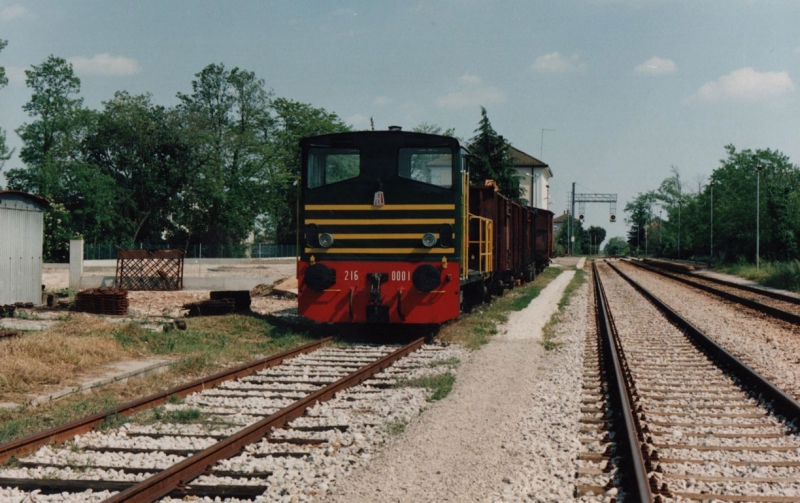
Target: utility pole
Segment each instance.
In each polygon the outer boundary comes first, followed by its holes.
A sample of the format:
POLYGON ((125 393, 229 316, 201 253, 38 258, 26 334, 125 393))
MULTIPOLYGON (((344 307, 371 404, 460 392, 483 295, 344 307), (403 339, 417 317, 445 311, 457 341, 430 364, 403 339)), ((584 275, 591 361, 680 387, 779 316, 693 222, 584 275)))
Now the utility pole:
POLYGON ((575 241, 574 232, 574 222, 573 222, 575 211, 575 188, 576 184, 574 181, 572 184, 571 206, 570 223, 571 225, 569 249, 570 249, 570 256, 574 256, 574 239, 575 241))
POLYGON ((760 179, 760 172, 763 167, 761 164, 757 164, 756 168, 757 174, 757 189, 756 210, 757 224, 756 228, 757 232, 756 241, 756 260, 757 270, 759 270, 760 264, 760 252, 759 248, 760 242, 760 179))
POLYGON ((713 181, 710 185, 710 248, 709 263, 709 267, 711 267, 713 259, 713 185, 713 181))

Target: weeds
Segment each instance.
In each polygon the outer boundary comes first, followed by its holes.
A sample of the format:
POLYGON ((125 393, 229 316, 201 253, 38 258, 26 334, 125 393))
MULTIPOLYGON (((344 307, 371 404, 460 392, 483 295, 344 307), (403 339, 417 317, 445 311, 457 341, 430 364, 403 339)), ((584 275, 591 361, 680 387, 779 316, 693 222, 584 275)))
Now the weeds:
POLYGON ((404 432, 407 424, 406 421, 399 419, 395 419, 390 421, 386 424, 387 432, 392 436, 398 436, 404 432))
POLYGON ((203 415, 201 411, 195 408, 166 410, 164 407, 156 407, 151 410, 151 418, 152 422, 163 422, 180 424, 197 423, 202 421, 203 415))
POLYGON ((555 333, 554 328, 558 323, 562 321, 562 317, 565 309, 574 293, 586 282, 586 273, 582 270, 577 270, 574 277, 570 281, 566 287, 559 302, 557 311, 552 315, 550 319, 543 328, 542 333, 542 346, 548 351, 560 347, 561 343, 555 340, 555 333))
POLYGON ((766 286, 787 290, 795 292, 800 292, 800 261, 794 260, 786 262, 762 262, 759 269, 751 264, 742 262, 735 264, 715 267, 715 270, 739 276, 759 283, 766 286))
POLYGON ((433 368, 440 366, 446 366, 451 368, 455 368, 459 366, 461 362, 459 358, 455 357, 450 357, 452 358, 441 360, 437 360, 432 362, 428 364, 428 367, 433 368))
POLYGON ((533 299, 537 297, 546 286, 562 272, 560 268, 551 267, 546 269, 532 282, 507 292, 504 297, 494 299, 491 304, 476 307, 470 314, 464 316, 442 328, 439 335, 440 340, 459 343, 471 350, 475 350, 488 343, 492 336, 498 333, 498 324, 508 321, 507 311, 520 311, 528 306, 533 299))
POLYGON ((431 376, 420 377, 406 380, 398 384, 400 386, 425 388, 433 392, 428 399, 429 402, 438 401, 448 396, 452 389, 456 377, 452 373, 448 372, 431 376))

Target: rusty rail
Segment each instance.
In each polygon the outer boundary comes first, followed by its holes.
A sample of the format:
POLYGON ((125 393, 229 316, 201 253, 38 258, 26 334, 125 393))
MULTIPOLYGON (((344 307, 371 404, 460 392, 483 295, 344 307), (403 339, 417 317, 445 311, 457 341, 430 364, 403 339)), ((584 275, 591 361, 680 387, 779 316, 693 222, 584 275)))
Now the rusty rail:
POLYGON ((285 360, 317 349, 333 337, 329 337, 266 358, 243 364, 185 384, 177 386, 165 391, 144 397, 43 432, 30 435, 19 440, 0 445, 0 463, 4 463, 12 457, 24 455, 45 444, 65 441, 100 425, 110 416, 126 416, 165 403, 173 396, 183 397, 199 390, 215 387, 222 382, 239 378, 279 364, 285 360))
POLYGON ((635 266, 688 285, 730 301, 764 313, 795 325, 800 325, 800 317, 796 314, 743 297, 697 282, 706 281, 736 289, 746 291, 796 305, 800 304, 800 299, 775 292, 746 285, 742 285, 704 276, 696 277, 697 281, 690 279, 681 273, 669 272, 647 264, 630 261, 635 266))
POLYGON ((627 481, 631 495, 637 497, 636 501, 644 503, 653 503, 654 499, 642 450, 643 446, 640 440, 642 433, 639 428, 638 419, 635 415, 633 404, 633 392, 626 361, 616 331, 613 327, 613 321, 596 264, 593 260, 592 265, 597 306, 596 310, 601 338, 601 345, 611 368, 608 374, 614 382, 609 388, 614 402, 620 407, 624 431, 620 443, 624 445, 626 451, 623 458, 628 465, 632 475, 627 481))
POLYGON ((137 503, 153 502, 203 474, 216 462, 239 454, 244 447, 265 437, 272 428, 279 428, 304 414, 307 408, 318 402, 328 400, 341 390, 354 386, 371 377, 404 356, 420 348, 424 343, 424 338, 420 338, 390 354, 332 383, 300 400, 206 449, 122 492, 107 499, 103 503, 120 503, 124 502, 137 503))
POLYGON ((786 416, 786 423, 792 423, 800 418, 800 403, 795 399, 747 364, 727 350, 655 296, 609 262, 610 267, 652 303, 667 319, 684 332, 693 343, 700 348, 719 366, 737 377, 745 388, 761 401, 772 402, 771 405, 774 410, 786 416))

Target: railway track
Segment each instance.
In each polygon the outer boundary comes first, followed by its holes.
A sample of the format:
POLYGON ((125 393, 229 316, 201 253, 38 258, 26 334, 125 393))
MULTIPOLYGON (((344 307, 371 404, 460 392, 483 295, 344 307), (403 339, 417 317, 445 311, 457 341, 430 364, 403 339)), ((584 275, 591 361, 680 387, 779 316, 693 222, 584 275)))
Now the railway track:
POLYGON ((796 325, 800 325, 800 298, 779 292, 744 284, 735 283, 715 278, 669 270, 639 261, 625 261, 640 268, 674 280, 735 303, 740 304, 756 311, 796 325))
POLYGON ((607 264, 599 264, 596 271, 598 304, 605 302, 597 312, 608 317, 597 325, 607 325, 610 337, 606 345, 612 347, 618 364, 605 366, 605 372, 615 376, 605 385, 608 390, 619 388, 628 405, 608 413, 614 443, 604 447, 606 469, 610 469, 604 489, 618 485, 622 501, 715 501, 781 503, 800 500, 800 439, 792 425, 800 416, 800 404, 678 316, 666 306, 657 306, 657 299, 607 264), (613 428, 626 425, 624 434, 613 428))
POLYGON ((416 369, 424 368, 448 352, 437 347, 425 346, 421 338, 403 347, 371 346, 335 348, 316 343, 257 364, 175 389, 0 447, 2 460, 10 460, 0 471, 0 499, 51 495, 48 501, 139 502, 200 497, 250 500, 271 491, 276 500, 289 478, 309 478, 311 472, 321 475, 306 492, 324 495, 329 481, 341 470, 333 459, 339 455, 348 466, 363 456, 364 446, 356 440, 372 428, 380 428, 392 414, 385 403, 376 405, 374 397, 383 392, 403 392, 394 386, 416 369), (113 428, 99 428, 102 421, 120 423, 116 416, 139 413, 134 419, 113 428))

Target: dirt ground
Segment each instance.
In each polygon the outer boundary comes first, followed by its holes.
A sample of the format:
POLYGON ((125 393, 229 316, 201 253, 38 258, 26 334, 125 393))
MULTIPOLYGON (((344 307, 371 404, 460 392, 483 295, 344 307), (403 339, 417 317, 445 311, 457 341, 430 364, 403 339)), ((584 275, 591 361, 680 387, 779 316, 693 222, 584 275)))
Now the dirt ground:
MULTIPOLYGON (((185 304, 209 299, 209 290, 185 290, 181 291, 128 291, 129 315, 136 318, 157 317, 181 317, 186 311, 181 308, 185 304)), ((218 265, 186 265, 186 276, 193 272, 203 276, 238 277, 264 277, 265 285, 271 286, 277 278, 284 279, 295 276, 295 262, 290 260, 256 264, 218 265), (194 272, 190 267, 195 268, 194 272)), ((296 300, 274 295, 253 295, 251 302, 251 310, 261 314, 266 314, 296 307, 296 300)), ((48 291, 67 289, 69 285, 69 270, 65 267, 57 267, 44 265, 43 270, 43 283, 48 291)), ((114 276, 115 272, 113 267, 94 267, 85 269, 85 274, 114 276)))

